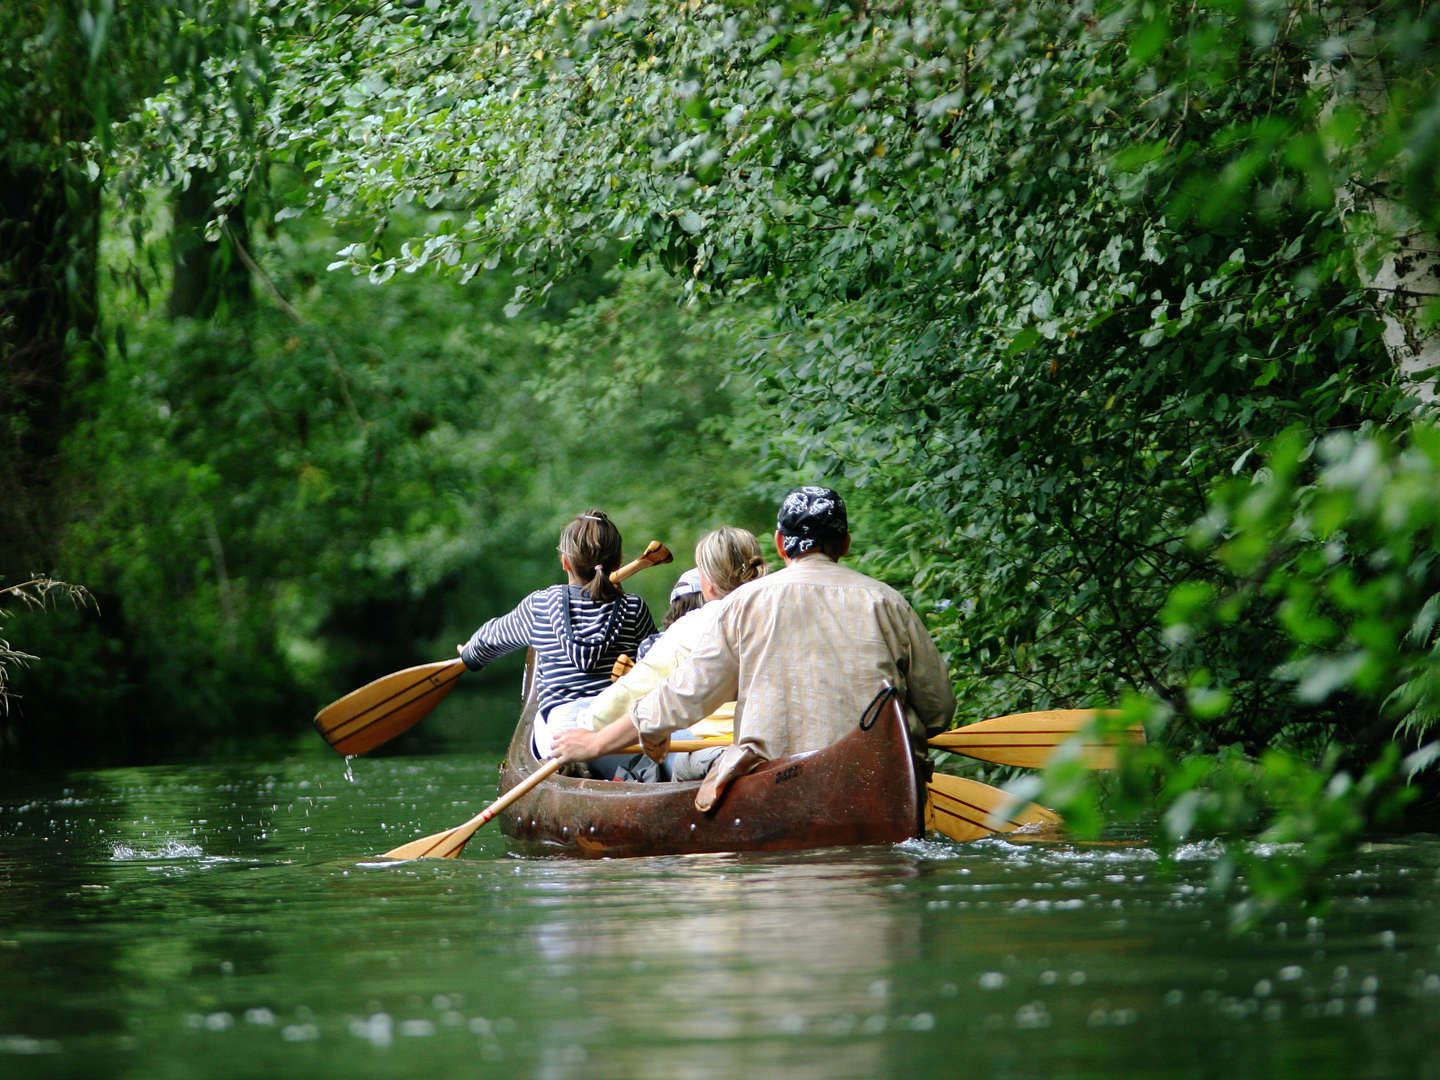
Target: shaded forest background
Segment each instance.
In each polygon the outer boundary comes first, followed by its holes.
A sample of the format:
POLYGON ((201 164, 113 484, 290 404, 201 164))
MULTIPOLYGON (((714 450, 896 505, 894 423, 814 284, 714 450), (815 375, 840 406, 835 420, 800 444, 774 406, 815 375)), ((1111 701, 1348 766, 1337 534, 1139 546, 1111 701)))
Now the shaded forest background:
MULTIPOLYGON (((1120 704, 1151 727, 1153 747, 1103 786, 1061 761, 1044 791, 1078 828, 1156 811, 1167 844, 1206 832, 1306 841, 1291 861, 1236 858, 1263 887, 1288 888, 1422 789, 1435 756, 1439 438, 1430 420, 1436 345, 1440 146, 1436 7, 1428 2, 714 4, 178 3, 159 11, 92 0, 22 0, 0 55, 0 438, 0 589, 44 575, 85 587, 94 602, 6 603, 2 756, 11 764, 161 761, 293 738, 318 705, 384 671, 445 656, 475 624, 556 577, 553 536, 583 506, 605 506, 634 550, 658 536, 681 556, 717 522, 770 530, 776 499, 796 481, 832 483, 850 499, 859 566, 899 586, 925 616, 950 664, 965 719, 1050 706, 1120 704)), ((635 579, 658 613, 674 574, 635 579)))

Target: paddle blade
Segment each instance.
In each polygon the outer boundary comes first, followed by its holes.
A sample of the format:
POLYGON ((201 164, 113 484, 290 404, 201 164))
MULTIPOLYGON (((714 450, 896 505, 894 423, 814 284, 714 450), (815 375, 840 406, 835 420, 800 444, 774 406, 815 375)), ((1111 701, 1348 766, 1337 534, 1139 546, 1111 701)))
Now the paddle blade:
POLYGON ((478 827, 468 824, 406 843, 385 853, 380 857, 399 860, 408 860, 424 858, 457 858, 478 827))
POLYGON ((469 840, 479 828, 495 818, 498 814, 560 769, 563 764, 559 758, 547 758, 535 772, 512 788, 484 810, 462 825, 400 846, 385 853, 380 857, 405 860, 424 858, 456 858, 469 840))
POLYGON ((1091 769, 1110 769, 1116 766, 1118 746, 1129 743, 1144 744, 1143 728, 1136 726, 1101 736, 1086 731, 1102 714, 1097 710, 1073 709, 1029 712, 988 719, 940 734, 929 740, 929 746, 998 764, 1034 768, 1043 767, 1057 748, 1070 739, 1084 736, 1079 749, 1082 761, 1091 769))
POLYGON ((458 658, 412 667, 380 678, 348 694, 321 710, 314 719, 316 729, 326 741, 340 753, 348 755, 362 754, 390 740, 412 726, 431 711, 449 693, 466 669, 464 663, 458 658))
POLYGON ((964 842, 999 833, 1009 832, 1026 825, 1043 825, 1058 826, 1064 823, 1060 815, 1038 804, 1030 803, 1011 811, 1002 818, 995 816, 1011 801, 1009 795, 999 789, 980 782, 936 772, 927 784, 928 802, 926 810, 926 825, 954 840, 964 842))

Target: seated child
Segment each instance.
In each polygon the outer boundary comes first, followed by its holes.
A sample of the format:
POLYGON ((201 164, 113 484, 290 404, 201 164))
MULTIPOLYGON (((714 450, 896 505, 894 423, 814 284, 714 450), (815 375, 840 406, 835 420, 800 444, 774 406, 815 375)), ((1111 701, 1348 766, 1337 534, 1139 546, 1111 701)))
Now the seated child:
POLYGON ((548 756, 553 733, 577 726, 577 714, 588 700, 608 687, 611 668, 621 653, 636 651, 641 641, 656 630, 644 599, 626 594, 609 577, 621 565, 622 539, 619 530, 602 511, 591 509, 573 519, 563 529, 559 541, 560 562, 569 582, 529 593, 512 612, 483 623, 458 651, 468 670, 478 670, 505 653, 529 646, 535 650, 538 711, 534 726, 534 751, 539 758, 548 756))

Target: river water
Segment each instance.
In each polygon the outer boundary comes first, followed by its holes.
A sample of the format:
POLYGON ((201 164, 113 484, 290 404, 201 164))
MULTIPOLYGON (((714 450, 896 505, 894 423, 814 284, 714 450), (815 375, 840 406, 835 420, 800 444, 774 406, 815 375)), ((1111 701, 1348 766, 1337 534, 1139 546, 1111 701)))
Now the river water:
POLYGON ((464 821, 494 798, 498 753, 362 759, 347 765, 322 747, 277 761, 0 776, 0 1077, 816 1077, 937 1076, 1026 1077, 1440 1077, 1440 838, 1418 834, 1369 845, 1336 874, 1334 902, 1321 918, 1291 912, 1238 937, 1226 929, 1226 906, 1205 889, 1215 851, 1194 846, 1167 872, 1141 836, 1099 843, 925 840, 888 847, 765 856, 696 856, 591 862, 516 856, 493 825, 477 834, 461 860, 386 864, 372 854, 464 821))

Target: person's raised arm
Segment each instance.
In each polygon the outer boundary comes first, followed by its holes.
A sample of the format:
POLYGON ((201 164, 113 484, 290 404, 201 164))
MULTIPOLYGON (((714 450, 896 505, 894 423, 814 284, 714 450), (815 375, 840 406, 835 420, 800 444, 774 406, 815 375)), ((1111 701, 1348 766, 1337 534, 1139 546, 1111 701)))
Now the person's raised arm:
POLYGON ((505 615, 491 619, 480 626, 466 643, 457 649, 468 670, 479 670, 500 656, 530 645, 534 619, 535 593, 531 593, 515 609, 505 615))

